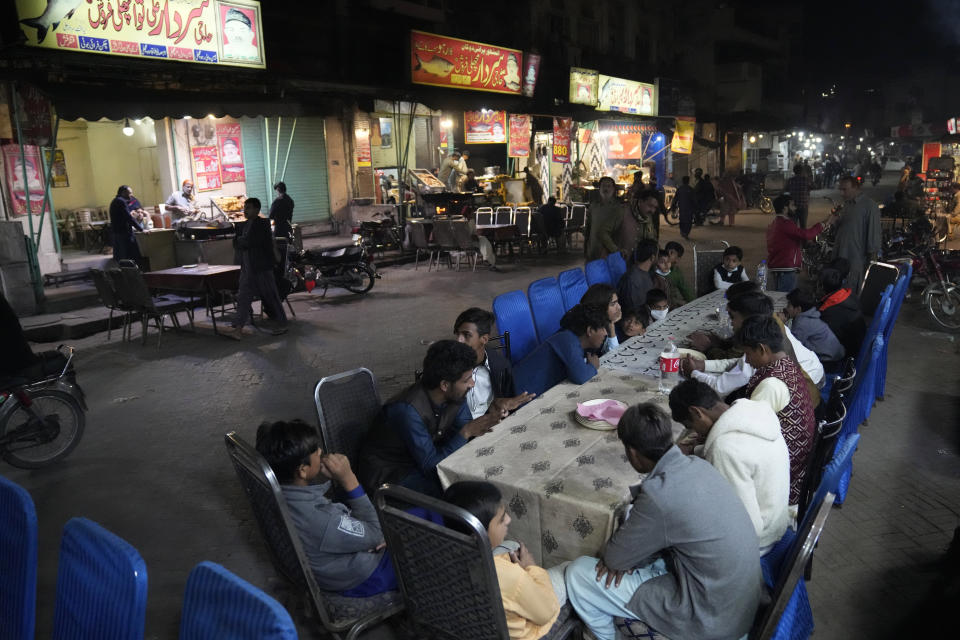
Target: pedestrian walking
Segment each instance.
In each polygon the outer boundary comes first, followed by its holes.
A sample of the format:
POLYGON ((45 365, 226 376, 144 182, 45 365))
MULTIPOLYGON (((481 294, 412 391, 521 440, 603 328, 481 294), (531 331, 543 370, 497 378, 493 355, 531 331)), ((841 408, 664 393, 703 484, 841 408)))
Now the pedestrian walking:
POLYGON ((735 223, 735 216, 737 212, 745 207, 745 201, 742 189, 735 179, 733 172, 727 171, 721 179, 718 185, 718 190, 722 198, 720 213, 721 220, 720 225, 724 224, 723 220, 726 218, 728 226, 733 227, 735 223))
POLYGON ((808 214, 811 183, 804 170, 802 165, 798 164, 794 166, 794 176, 789 179, 787 183, 787 188, 794 206, 795 218, 798 226, 802 229, 806 228, 808 214))
POLYGON ((236 246, 240 255, 241 268, 237 306, 237 318, 232 330, 226 335, 237 340, 241 339, 244 326, 251 321, 253 297, 258 296, 276 325, 272 332, 276 334, 285 333, 287 320, 277 288, 274 273, 275 257, 273 240, 268 220, 260 216, 261 202, 256 198, 247 198, 243 211, 247 221, 241 233, 236 239, 236 246))
POLYGON ((677 189, 672 205, 677 208, 679 217, 679 228, 681 235, 684 239, 688 239, 692 229, 695 212, 697 205, 696 197, 693 189, 690 185, 690 176, 683 176, 681 185, 677 189))
POLYGON ((274 235, 278 238, 283 237, 290 238, 292 235, 292 219, 294 207, 294 201, 287 193, 287 188, 284 182, 280 181, 274 187, 276 197, 271 205, 269 217, 274 223, 274 235))

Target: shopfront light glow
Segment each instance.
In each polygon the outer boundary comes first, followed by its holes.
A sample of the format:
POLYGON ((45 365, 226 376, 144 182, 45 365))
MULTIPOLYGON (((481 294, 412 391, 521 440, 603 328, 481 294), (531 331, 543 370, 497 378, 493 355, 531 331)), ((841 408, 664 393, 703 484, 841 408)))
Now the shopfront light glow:
POLYGON ((762 134, 758 134, 758 139, 762 140, 764 137, 764 135, 762 134))
POLYGON ((751 144, 756 143, 757 139, 756 136, 752 135, 749 137, 749 141, 751 144))
POLYGON ((133 128, 130 123, 128 117, 125 121, 124 127, 122 129, 122 133, 128 137, 133 136, 135 132, 133 128))
POLYGON ((449 129, 452 128, 453 124, 452 120, 448 118, 447 118, 440 121, 440 126, 445 129, 449 129))

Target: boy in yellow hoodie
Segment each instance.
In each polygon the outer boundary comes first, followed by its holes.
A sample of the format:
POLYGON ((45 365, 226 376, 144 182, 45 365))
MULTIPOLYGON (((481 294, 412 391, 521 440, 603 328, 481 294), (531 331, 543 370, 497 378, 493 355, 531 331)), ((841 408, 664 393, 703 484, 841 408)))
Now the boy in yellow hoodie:
POLYGON ((520 542, 515 551, 501 552, 514 547, 515 543, 506 540, 510 518, 499 490, 491 483, 479 481, 463 481, 452 484, 444 493, 444 500, 469 512, 486 527, 492 551, 511 640, 537 640, 547 634, 557 618, 562 604, 566 601, 562 566, 550 572, 536 565, 529 550, 520 542))

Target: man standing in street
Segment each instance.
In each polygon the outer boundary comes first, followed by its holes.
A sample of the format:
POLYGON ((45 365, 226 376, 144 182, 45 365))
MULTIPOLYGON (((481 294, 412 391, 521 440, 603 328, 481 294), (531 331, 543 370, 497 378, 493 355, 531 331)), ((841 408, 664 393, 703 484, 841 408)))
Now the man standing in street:
POLYGON ((802 164, 796 164, 794 167, 794 176, 789 179, 787 183, 787 189, 794 204, 795 216, 798 226, 802 229, 806 228, 808 213, 811 184, 802 164))
POLYGON ((281 181, 274 185, 274 189, 277 196, 271 205, 269 217, 274 223, 274 236, 278 238, 283 237, 290 238, 292 235, 292 219, 294 207, 294 202, 291 197, 287 194, 287 189, 285 183, 281 181))
POLYGON ((611 253, 618 251, 619 247, 616 240, 624 220, 624 205, 616 196, 616 184, 610 176, 605 176, 599 180, 599 191, 600 201, 590 205, 589 226, 586 243, 586 261, 590 261, 601 258, 605 258, 611 253))
POLYGON ((695 212, 697 205, 695 193, 693 189, 690 185, 690 176, 682 176, 682 183, 677 189, 672 206, 677 208, 679 216, 679 228, 681 236, 685 239, 689 238, 690 231, 692 230, 695 212))
POLYGON ((845 258, 851 266, 847 279, 847 285, 854 293, 859 293, 866 266, 879 252, 881 244, 880 212, 876 203, 861 192, 860 186, 856 179, 847 175, 839 181, 840 192, 845 201, 837 225, 835 248, 835 256, 845 258))
POLYGON ((248 198, 245 203, 244 212, 247 221, 241 233, 236 239, 236 245, 240 255, 241 268, 237 306, 237 318, 233 330, 225 335, 238 340, 242 339, 244 326, 251 321, 253 296, 259 296, 269 315, 276 324, 274 335, 286 332, 287 318, 276 285, 274 273, 275 258, 273 240, 269 223, 266 218, 260 217, 261 202, 256 198, 248 198))
POLYGON ((141 224, 134 219, 128 209, 129 200, 132 194, 129 186, 123 185, 118 188, 117 195, 110 204, 109 210, 111 223, 111 232, 113 244, 113 256, 116 261, 127 259, 136 261, 140 261, 142 256, 134 235, 134 231, 143 231, 141 224))

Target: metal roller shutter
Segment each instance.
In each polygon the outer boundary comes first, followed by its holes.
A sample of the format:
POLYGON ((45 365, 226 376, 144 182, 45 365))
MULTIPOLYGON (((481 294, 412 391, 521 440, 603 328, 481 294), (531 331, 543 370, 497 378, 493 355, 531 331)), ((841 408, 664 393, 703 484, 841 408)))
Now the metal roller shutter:
POLYGON ((268 178, 265 172, 264 152, 263 117, 254 118, 245 117, 240 118, 243 153, 246 181, 246 196, 259 198, 265 211, 267 211, 272 200, 272 190, 268 189, 268 178))

